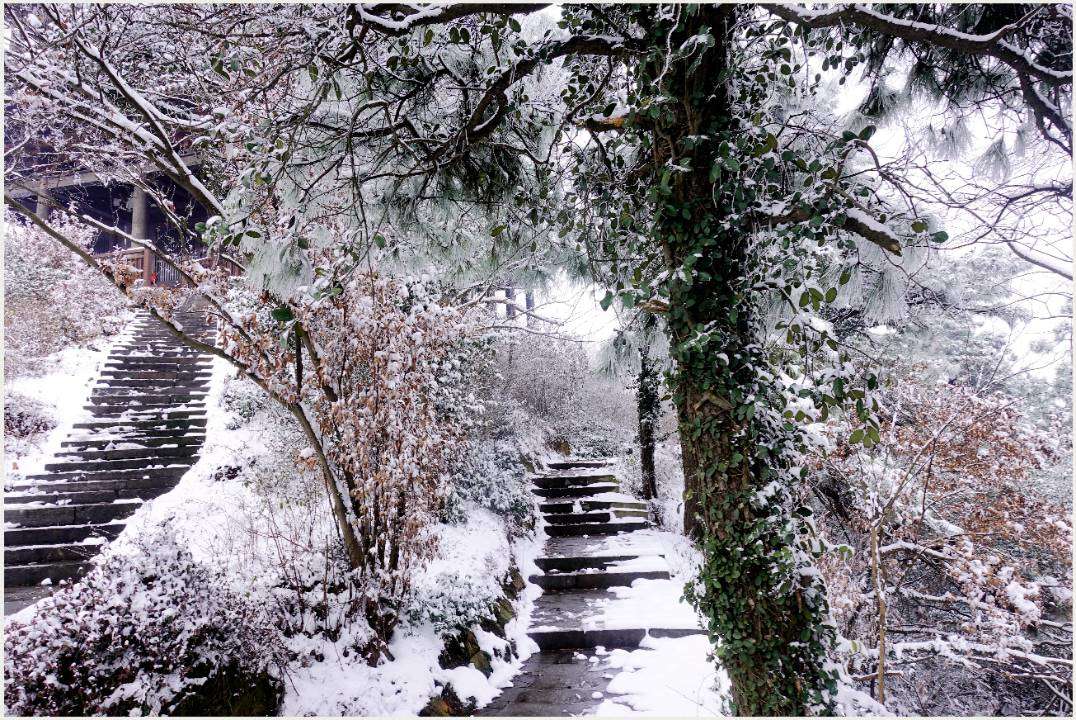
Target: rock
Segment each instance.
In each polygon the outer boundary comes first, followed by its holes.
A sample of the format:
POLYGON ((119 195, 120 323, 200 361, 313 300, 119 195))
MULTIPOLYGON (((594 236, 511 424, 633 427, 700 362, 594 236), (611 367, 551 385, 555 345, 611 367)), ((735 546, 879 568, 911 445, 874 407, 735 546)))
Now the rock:
POLYGON ((499 598, 494 605, 494 611, 496 619, 502 629, 515 617, 515 613, 510 602, 505 598, 499 598))
POLYGON ((509 571, 506 587, 506 591, 513 600, 518 594, 524 590, 526 586, 526 582, 517 568, 513 566, 509 571))
POLYGON ((474 702, 463 703, 454 691, 451 685, 446 685, 438 696, 433 697, 419 713, 419 716, 428 717, 438 717, 470 715, 474 712, 475 706, 474 702))
POLYGON ((471 658, 477 653, 481 652, 481 648, 473 632, 468 629, 456 635, 446 638, 444 649, 439 657, 439 663, 443 669, 451 669, 463 666, 471 663, 471 658))
POLYGON ((470 658, 470 664, 472 665, 481 672, 488 678, 492 673, 493 669, 492 668, 490 655, 484 651, 480 650, 470 658))

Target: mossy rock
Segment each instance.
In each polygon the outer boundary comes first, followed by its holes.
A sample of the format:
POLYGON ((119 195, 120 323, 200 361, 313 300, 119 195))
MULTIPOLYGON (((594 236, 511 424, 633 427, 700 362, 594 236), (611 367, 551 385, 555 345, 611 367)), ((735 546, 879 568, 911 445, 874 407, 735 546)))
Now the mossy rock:
POLYGON ((516 599, 526 586, 526 582, 516 567, 512 567, 509 571, 504 587, 505 591, 509 598, 516 599))
POLYGON ((472 702, 464 703, 454 691, 451 685, 446 685, 438 696, 433 697, 417 715, 424 717, 441 717, 471 715, 474 711, 476 705, 472 702))
POLYGON ((470 657, 470 664, 485 675, 487 678, 491 676, 493 671, 490 655, 484 651, 480 650, 470 657))
POLYGON ((468 629, 447 638, 446 637, 444 649, 439 657, 439 665, 445 669, 451 669, 470 664, 472 658, 476 653, 481 652, 481 648, 473 632, 468 629))

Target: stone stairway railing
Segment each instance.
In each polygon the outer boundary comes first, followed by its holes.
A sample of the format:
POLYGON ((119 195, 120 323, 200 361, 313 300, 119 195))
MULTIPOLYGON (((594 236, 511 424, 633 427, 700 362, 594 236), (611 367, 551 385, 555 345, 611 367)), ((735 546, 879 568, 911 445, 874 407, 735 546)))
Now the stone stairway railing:
MULTIPOLYGON (((209 385, 210 358, 183 345, 147 314, 136 318, 131 339, 116 344, 106 361, 85 409, 89 419, 73 424, 73 430, 52 462, 45 465, 45 472, 7 482, 4 500, 5 586, 27 586, 74 577, 82 573, 103 543, 119 534, 128 518, 144 501, 169 491, 195 462, 205 437, 204 401, 209 385)), ((176 318, 188 333, 211 344, 216 334, 200 312, 180 312, 176 318)))

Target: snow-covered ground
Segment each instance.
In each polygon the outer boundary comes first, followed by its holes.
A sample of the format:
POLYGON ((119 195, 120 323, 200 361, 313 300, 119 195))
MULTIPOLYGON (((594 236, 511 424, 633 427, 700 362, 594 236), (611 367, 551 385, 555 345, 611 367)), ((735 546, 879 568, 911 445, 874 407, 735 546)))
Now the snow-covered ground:
POLYGON ((115 343, 126 337, 129 330, 115 336, 97 338, 83 345, 69 347, 44 359, 41 364, 48 371, 41 375, 25 375, 5 379, 5 392, 23 396, 39 403, 50 416, 55 425, 49 431, 26 438, 18 438, 5 434, 5 478, 10 480, 17 475, 23 476, 41 472, 45 463, 59 450, 61 441, 70 433, 73 423, 83 415, 83 408, 104 361, 115 343))

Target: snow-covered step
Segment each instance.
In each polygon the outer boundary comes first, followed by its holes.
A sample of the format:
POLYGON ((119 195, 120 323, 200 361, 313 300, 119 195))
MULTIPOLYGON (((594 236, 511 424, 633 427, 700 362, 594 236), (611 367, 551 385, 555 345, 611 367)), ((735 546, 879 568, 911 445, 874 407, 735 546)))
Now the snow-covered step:
POLYGON ((614 475, 608 474, 594 474, 578 476, 556 476, 536 477, 531 481, 540 489, 557 489, 573 487, 585 487, 593 485, 604 485, 615 483, 616 479, 614 475))
POLYGON ((94 482, 113 481, 132 483, 140 481, 163 480, 176 480, 180 474, 186 471, 186 465, 155 468, 143 468, 123 469, 107 468, 103 470, 78 470, 67 472, 56 472, 27 475, 23 482, 5 483, 13 487, 17 487, 25 485, 44 486, 49 484, 76 483, 94 482))
POLYGON ((555 470, 566 470, 578 468, 589 468, 604 467, 610 464, 610 461, 605 459, 577 459, 573 460, 569 459, 564 461, 555 461, 547 463, 546 467, 555 470))
POLYGON ((99 437, 84 437, 61 441, 61 447, 69 448, 74 447, 88 449, 106 449, 110 447, 124 447, 134 445, 150 448, 159 447, 193 445, 201 445, 205 439, 205 434, 174 433, 172 434, 150 435, 136 435, 116 436, 105 434, 99 437))
POLYGON ((173 447, 124 447, 109 449, 82 449, 61 451, 56 454, 56 458, 67 458, 74 457, 86 460, 120 460, 174 458, 188 458, 194 456, 200 449, 199 444, 173 447))
POLYGON ((587 523, 605 523, 612 519, 611 513, 607 511, 593 511, 591 512, 574 512, 547 514, 544 516, 547 523, 555 525, 587 523))
POLYGON ((663 556, 659 555, 650 556, 626 555, 605 555, 558 557, 540 557, 535 560, 536 565, 545 572, 571 572, 586 569, 592 569, 603 570, 611 566, 627 562, 636 561, 644 557, 649 557, 657 561, 665 562, 663 556))
POLYGON ((205 417, 186 417, 182 418, 120 418, 112 420, 102 420, 73 423, 73 429, 97 431, 107 429, 117 432, 128 430, 163 430, 197 428, 203 429, 207 422, 205 417))
POLYGON ((5 566, 48 563, 82 562, 96 554, 104 540, 103 538, 91 538, 91 542, 38 545, 31 545, 19 547, 6 547, 4 553, 5 566))
POLYGON ((629 586, 633 582, 640 579, 661 580, 670 578, 668 569, 656 570, 621 572, 586 571, 550 574, 536 575, 529 577, 530 581, 547 591, 562 591, 567 590, 607 588, 621 586, 629 586))
POLYGON ((4 575, 5 586, 24 586, 37 585, 47 581, 54 583, 79 575, 89 570, 91 563, 88 558, 82 561, 72 562, 54 562, 27 564, 9 565, 5 562, 4 575))
POLYGON ((586 498, 604 492, 614 492, 620 489, 616 484, 597 484, 593 485, 555 488, 542 488, 538 487, 534 488, 533 492, 540 497, 548 499, 561 498, 586 498))
POLYGON ((83 541, 91 537, 99 537, 111 539, 117 536, 125 526, 124 522, 113 522, 22 528, 16 527, 4 529, 5 548, 28 545, 60 544, 83 541))
POLYGON ((133 498, 104 503, 4 507, 5 528, 11 524, 25 528, 102 523, 128 517, 143 503, 140 499, 133 498))
POLYGON ((610 522, 587 522, 568 524, 547 525, 546 532, 550 537, 567 536, 584 536, 613 535, 647 528, 650 523, 640 520, 621 520, 610 522))
POLYGON ((59 473, 85 471, 143 470, 193 465, 193 460, 189 457, 175 457, 143 458, 108 460, 73 460, 61 463, 47 463, 44 468, 48 471, 54 471, 59 473))
POLYGON ((538 646, 540 651, 547 652, 571 648, 590 648, 603 647, 607 649, 627 649, 639 647, 646 636, 657 638, 675 638, 704 633, 703 629, 654 627, 645 629, 641 628, 562 629, 551 629, 531 631, 527 634, 538 646))
POLYGON ((584 499, 572 501, 546 502, 540 504, 540 509, 543 513, 554 514, 576 512, 580 510, 587 512, 597 510, 636 510, 647 511, 646 503, 639 501, 625 501, 603 500, 584 499))

